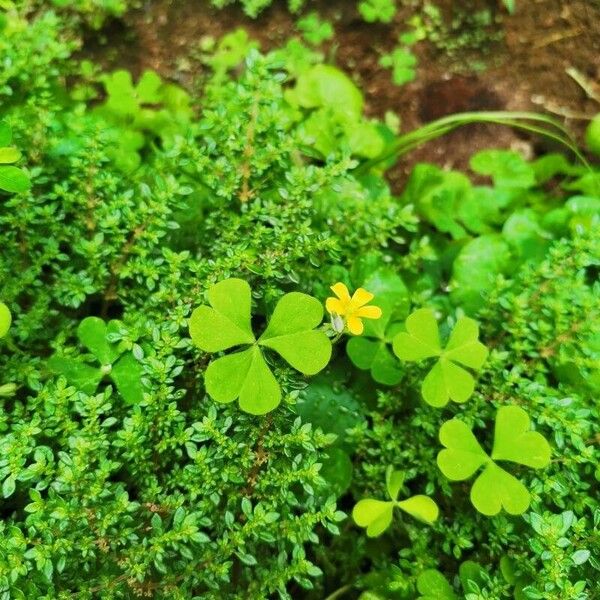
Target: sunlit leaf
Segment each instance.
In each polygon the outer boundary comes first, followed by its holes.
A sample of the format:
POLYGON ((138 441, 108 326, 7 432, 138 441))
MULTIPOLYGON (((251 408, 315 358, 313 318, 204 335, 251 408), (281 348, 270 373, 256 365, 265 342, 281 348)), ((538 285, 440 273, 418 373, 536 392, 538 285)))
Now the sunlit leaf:
POLYGON ((396 335, 393 342, 393 348, 395 353, 401 360, 410 361, 418 361, 428 358, 440 355, 441 351, 438 326, 434 313, 429 309, 423 308, 412 313, 406 320, 406 332, 401 332, 396 335))
POLYGON ((240 408, 249 414, 261 415, 273 410, 279 403, 281 399, 281 388, 265 361, 259 348, 254 345, 245 350, 219 358, 210 363, 205 373, 205 381, 207 392, 216 402, 229 403, 239 398, 240 408))
POLYGON ((443 424, 439 432, 439 440, 446 448, 438 453, 437 463, 444 476, 453 481, 468 479, 484 464, 490 460, 482 448, 469 427, 459 419, 453 419, 443 424))
POLYGON ((353 507, 352 516, 355 522, 358 526, 366 528, 367 537, 376 537, 380 535, 390 526, 393 516, 394 502, 390 501, 383 501, 372 499, 362 499, 353 507))
POLYGON ((12 317, 9 308, 2 302, 0 302, 0 338, 4 337, 7 333, 10 327, 12 321, 12 317))
POLYGON ((2 190, 13 193, 22 193, 27 191, 32 186, 28 176, 19 168, 12 166, 6 166, 0 165, 0 190, 2 190))
POLYGON ((323 332, 313 329, 321 323, 323 316, 323 308, 320 302, 311 296, 296 292, 292 292, 284 296, 278 303, 265 331, 258 340, 258 344, 272 349, 279 353, 289 364, 302 373, 312 375, 322 370, 330 360, 332 348, 330 340, 323 332))
POLYGON ((535 468, 544 468, 550 463, 551 449, 546 439, 538 432, 530 431, 530 419, 526 412, 518 406, 503 406, 498 410, 496 418, 494 444, 492 454, 492 459, 509 461, 535 468))
POLYGON ((491 516, 498 514, 502 508, 508 513, 515 515, 521 514, 527 510, 530 500, 530 495, 526 487, 516 478, 494 463, 490 461, 471 487, 470 497, 474 507, 484 515, 491 516))
POLYGON ((240 279, 231 278, 218 283, 211 287, 208 292, 208 298, 211 306, 202 305, 194 310, 190 319, 189 326, 191 338, 198 347, 207 352, 215 352, 227 349, 237 345, 254 343, 255 339, 250 325, 251 309, 251 291, 248 283, 240 279))
POLYGON ((405 500, 397 502, 397 506, 402 510, 418 520, 431 524, 437 520, 439 513, 439 509, 437 505, 430 497, 423 495, 415 495, 405 500))

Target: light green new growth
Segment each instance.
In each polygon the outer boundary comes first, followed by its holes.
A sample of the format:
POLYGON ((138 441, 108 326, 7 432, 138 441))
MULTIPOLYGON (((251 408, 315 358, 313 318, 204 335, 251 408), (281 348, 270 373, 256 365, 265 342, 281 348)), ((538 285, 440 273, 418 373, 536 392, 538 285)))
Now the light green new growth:
POLYGON ((416 519, 431 525, 437 518, 439 513, 438 505, 430 498, 424 495, 416 495, 401 501, 396 500, 404 482, 404 474, 399 471, 394 471, 388 467, 386 474, 386 486, 390 500, 385 501, 369 498, 360 500, 353 508, 352 517, 357 525, 366 528, 367 537, 376 537, 382 534, 392 523, 394 506, 409 514, 416 519))
POLYGON ((2 302, 0 302, 0 338, 4 337, 7 334, 11 324, 12 319, 10 311, 6 305, 2 302))
POLYGON ((423 308, 414 312, 406 320, 406 332, 399 332, 393 340, 393 348, 397 357, 405 361, 421 361, 428 358, 438 357, 438 361, 424 379, 421 387, 422 395, 426 402, 435 407, 444 407, 450 400, 460 403, 464 402, 470 398, 474 390, 474 379, 471 373, 460 365, 476 370, 480 369, 487 358, 488 350, 478 339, 479 330, 476 321, 462 316, 457 322, 451 334, 445 349, 441 348, 438 325, 432 310, 423 308))
POLYGON ((241 351, 218 358, 209 364, 205 374, 205 383, 208 394, 217 402, 228 403, 238 398, 242 410, 251 414, 262 415, 274 409, 281 402, 281 388, 265 360, 261 347, 274 350, 295 369, 306 375, 314 375, 326 366, 331 356, 331 343, 323 332, 315 329, 322 321, 323 309, 319 301, 305 294, 294 292, 284 295, 278 303, 265 331, 257 340, 253 333, 251 325, 251 289, 246 281, 232 278, 220 282, 211 287, 207 293, 210 306, 202 305, 193 311, 189 324, 190 335, 196 346, 207 352, 218 352, 242 345, 250 346, 241 351))
POLYGON ((509 461, 535 468, 544 468, 549 464, 551 451, 548 442, 541 434, 530 430, 530 421, 526 412, 518 406, 506 406, 499 409, 496 417, 494 443, 491 457, 483 450, 477 439, 467 425, 458 419, 453 419, 444 423, 440 429, 439 438, 445 448, 438 453, 437 462, 440 469, 447 478, 453 481, 460 481, 468 479, 483 465, 484 470, 476 479, 471 489, 470 498, 477 511, 489 516, 497 515, 502 508, 511 515, 521 514, 529 508, 530 498, 529 491, 519 480, 497 465, 495 461, 509 461))

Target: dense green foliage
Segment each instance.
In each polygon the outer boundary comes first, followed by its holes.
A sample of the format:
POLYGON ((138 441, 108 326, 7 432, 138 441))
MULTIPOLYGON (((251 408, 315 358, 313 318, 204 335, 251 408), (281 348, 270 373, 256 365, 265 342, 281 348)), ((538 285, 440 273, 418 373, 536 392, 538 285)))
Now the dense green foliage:
MULTIPOLYGON (((124 3, 56 2, 59 11, 6 9, 0 15, 0 265, 0 503, 0 599, 322 599, 337 591, 366 600, 428 598, 598 599, 600 528, 598 440, 600 377, 600 171, 559 153, 529 161, 511 150, 490 150, 472 156, 471 175, 418 164, 403 191, 391 191, 384 172, 395 160, 378 161, 395 136, 383 123, 364 117, 364 97, 349 77, 298 42, 262 55, 238 31, 206 59, 214 74, 196 82, 194 96, 148 71, 136 80, 126 71, 106 72, 73 56, 80 44, 74 22, 124 10, 124 3)), ((331 34, 313 19, 303 27, 318 42, 331 34)))

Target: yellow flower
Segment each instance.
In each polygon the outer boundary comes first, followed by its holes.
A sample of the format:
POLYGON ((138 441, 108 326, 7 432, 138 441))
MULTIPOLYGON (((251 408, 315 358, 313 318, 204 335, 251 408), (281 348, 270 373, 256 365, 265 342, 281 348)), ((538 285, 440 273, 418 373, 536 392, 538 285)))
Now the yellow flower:
POLYGON ((339 321, 339 317, 343 317, 345 323, 352 334, 359 335, 363 332, 364 327, 361 318, 377 319, 381 317, 382 313, 381 309, 376 306, 366 306, 374 297, 374 295, 362 288, 358 288, 351 297, 347 287, 343 283, 339 282, 330 287, 336 297, 329 297, 326 301, 326 308, 333 318, 333 322, 339 321))

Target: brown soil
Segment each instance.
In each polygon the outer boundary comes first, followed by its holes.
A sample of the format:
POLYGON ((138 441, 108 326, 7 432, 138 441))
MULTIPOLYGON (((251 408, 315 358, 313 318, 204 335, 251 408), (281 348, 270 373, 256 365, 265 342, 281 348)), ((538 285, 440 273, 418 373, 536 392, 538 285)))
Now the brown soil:
MULTIPOLYGON (((336 36, 325 50, 335 63, 351 73, 365 94, 367 113, 379 117, 391 110, 401 117, 403 130, 407 131, 433 119, 455 112, 477 110, 533 110, 546 112, 562 121, 577 137, 581 136, 586 119, 600 111, 600 102, 589 97, 566 71, 574 67, 600 89, 600 0, 517 0, 517 13, 511 17, 502 12, 500 0, 435 0, 449 22, 458 5, 463 11, 488 7, 497 19, 492 27, 502 40, 448 57, 426 39, 414 48, 419 60, 416 81, 401 87, 393 85, 389 72, 378 65, 380 53, 394 49, 399 33, 407 30, 406 19, 419 10, 418 0, 403 2, 393 25, 365 24, 355 12, 356 0, 316 0, 308 4, 334 23, 336 36), (474 61, 486 68, 473 70, 474 61)), ((143 8, 129 13, 123 23, 112 24, 103 33, 102 45, 95 38, 87 48, 106 65, 126 67, 137 73, 149 67, 172 81, 188 84, 202 66, 189 59, 205 36, 217 37, 238 27, 244 27, 266 50, 277 46, 294 34, 295 18, 288 13, 284 1, 276 2, 256 20, 248 19, 236 6, 218 11, 210 8, 205 0, 148 0, 143 8)), ((545 142, 499 126, 473 125, 456 131, 419 149, 403 160, 389 176, 400 185, 416 161, 429 161, 448 167, 465 168, 471 155, 478 150, 491 147, 516 148, 532 156, 544 148, 545 142)))

